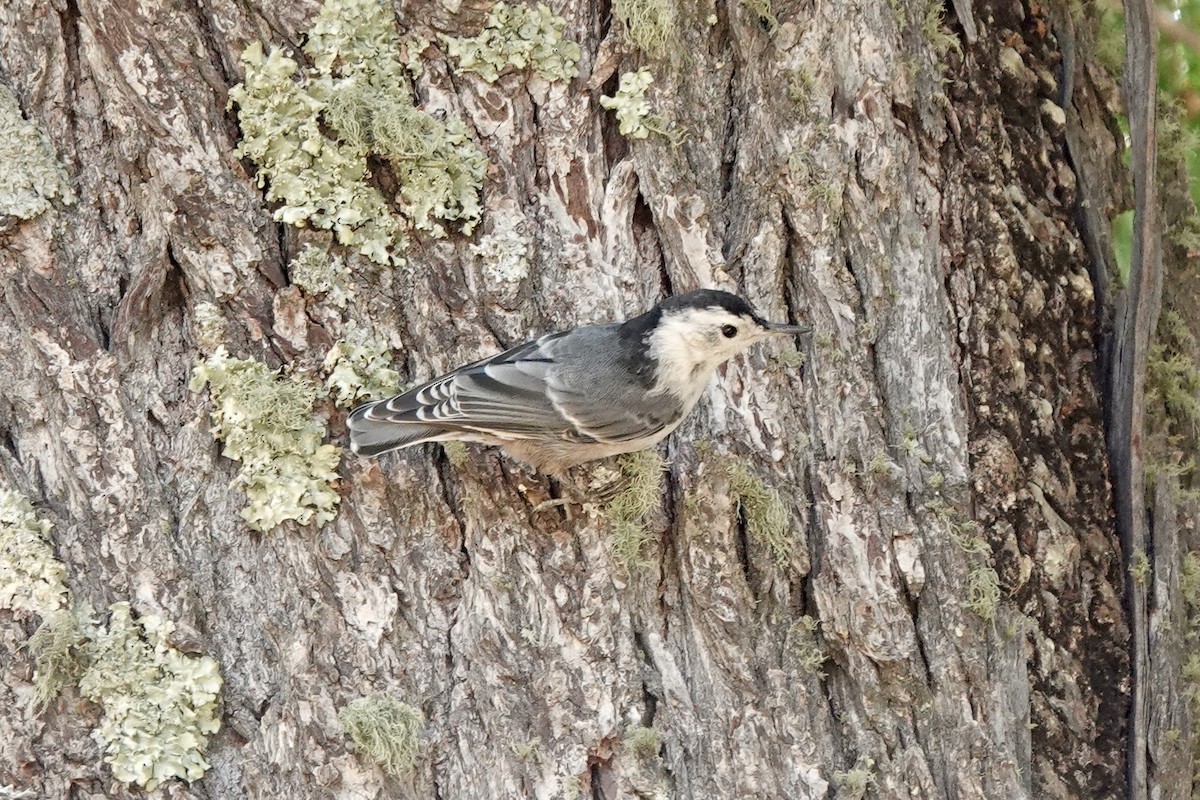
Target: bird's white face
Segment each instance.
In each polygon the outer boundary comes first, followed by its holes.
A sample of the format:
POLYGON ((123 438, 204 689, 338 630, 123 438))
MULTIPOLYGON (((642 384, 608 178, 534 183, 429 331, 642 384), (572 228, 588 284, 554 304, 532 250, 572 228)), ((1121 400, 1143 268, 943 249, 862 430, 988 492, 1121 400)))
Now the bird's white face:
POLYGON ((658 363, 658 390, 671 392, 682 398, 690 398, 698 395, 716 367, 772 333, 753 318, 733 314, 720 307, 680 309, 665 313, 649 337, 650 354, 658 363))

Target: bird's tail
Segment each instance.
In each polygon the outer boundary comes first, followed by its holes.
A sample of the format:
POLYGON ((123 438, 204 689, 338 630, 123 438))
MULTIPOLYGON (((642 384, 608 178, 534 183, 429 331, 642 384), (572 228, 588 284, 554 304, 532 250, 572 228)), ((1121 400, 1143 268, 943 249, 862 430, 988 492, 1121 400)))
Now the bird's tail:
POLYGON ((350 431, 350 446, 352 451, 359 455, 372 457, 387 452, 434 440, 447 432, 443 429, 416 421, 406 421, 387 414, 381 407, 386 401, 378 401, 360 406, 352 411, 347 420, 347 425, 350 431))

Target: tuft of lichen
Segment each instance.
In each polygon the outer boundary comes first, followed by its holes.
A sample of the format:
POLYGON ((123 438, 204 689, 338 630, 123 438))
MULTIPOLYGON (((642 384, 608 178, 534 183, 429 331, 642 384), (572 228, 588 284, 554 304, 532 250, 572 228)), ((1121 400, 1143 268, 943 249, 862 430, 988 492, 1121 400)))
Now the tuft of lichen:
POLYGON ((341 449, 324 443, 325 427, 313 417, 312 409, 318 393, 316 387, 300 377, 281 376, 256 360, 231 358, 222 345, 213 354, 196 364, 189 388, 195 392, 207 386, 215 404, 211 414, 213 434, 224 443, 223 455, 243 464, 232 485, 243 490, 248 502, 241 515, 251 528, 266 532, 288 519, 304 524, 325 524, 335 517, 340 495, 333 489, 341 449))
POLYGON ((834 783, 840 788, 836 795, 841 800, 860 800, 876 785, 874 759, 868 756, 859 758, 852 770, 842 771, 835 771, 832 776, 834 783))
POLYGON ((105 759, 116 779, 152 790, 172 776, 192 782, 202 777, 209 766, 202 753, 208 738, 221 727, 215 706, 222 682, 217 662, 208 656, 186 656, 167 642, 175 625, 153 614, 135 619, 127 602, 110 605, 108 623, 91 631, 84 649, 88 665, 78 683, 83 696, 100 704, 105 712, 93 736, 105 747, 105 759))
POLYGON ((468 455, 467 449, 464 443, 457 441, 448 441, 442 443, 443 450, 446 457, 451 466, 457 469, 461 468, 467 463, 468 455))
POLYGON ((202 301, 197 303, 193 310, 193 327, 198 345, 201 351, 208 353, 215 351, 225 340, 226 332, 225 322, 218 309, 212 302, 202 301))
POLYGON ((809 615, 803 615, 789 628, 789 637, 792 641, 791 653, 794 658, 796 667, 802 673, 824 677, 822 667, 827 658, 815 635, 819 624, 818 620, 809 615))
POLYGON ((65 583, 66 568, 55 556, 49 538, 52 522, 38 517, 28 499, 14 491, 0 489, 0 609, 9 609, 19 617, 35 616, 46 619, 67 605, 69 593, 65 583))
POLYGON ((6 86, 0 85, 0 218, 7 216, 28 219, 35 217, 49 208, 53 199, 58 198, 68 205, 75 200, 65 172, 59 163, 48 137, 35 123, 24 118, 16 96, 6 86))
POLYGON ((423 718, 418 709, 387 695, 373 695, 355 700, 340 711, 338 717, 343 729, 351 738, 357 751, 378 764, 388 773, 398 776, 411 772, 416 765, 420 744, 420 734, 423 718))
POLYGON ((498 2, 491 8, 485 28, 475 37, 443 37, 448 55, 458 61, 460 72, 476 72, 489 83, 495 83, 506 68, 523 69, 530 66, 547 81, 574 79, 577 74, 577 63, 581 56, 580 45, 564 36, 566 21, 544 4, 534 6, 498 2))
POLYGON ((645 450, 622 455, 618 458, 619 482, 622 488, 605 504, 604 511, 613 524, 613 556, 626 569, 646 567, 650 564, 643 554, 644 547, 650 541, 650 534, 645 521, 647 516, 659 502, 661 473, 666 469, 666 463, 656 450, 645 450))
POLYGON ((767 27, 768 32, 773 33, 777 30, 779 24, 778 20, 773 11, 773 5, 772 0, 741 0, 741 5, 767 27))
POLYGON ((256 41, 241 54, 246 80, 230 89, 230 101, 237 104, 242 140, 234 154, 251 159, 257 167, 257 185, 267 187, 267 201, 280 204, 273 215, 276 220, 302 227, 308 225, 333 231, 339 243, 354 248, 378 264, 393 263, 389 248, 404 248, 408 242, 381 193, 366 183, 366 162, 350 148, 322 134, 319 119, 325 105, 306 91, 306 81, 297 82, 299 65, 279 49, 266 54, 256 41))
POLYGON ((651 116, 649 102, 646 97, 646 91, 653 82, 653 78, 649 70, 644 68, 633 72, 627 72, 621 75, 617 92, 614 96, 601 96, 599 102, 602 107, 615 111, 618 122, 618 129, 621 134, 644 140, 651 132, 662 132, 663 128, 661 120, 651 116))
POLYGON ((669 54, 670 45, 675 34, 675 9, 674 0, 614 0, 612 8, 613 16, 621 22, 626 40, 653 58, 662 58, 669 54))
POLYGON ((33 678, 35 689, 34 707, 39 710, 46 707, 64 687, 78 683, 82 669, 79 646, 85 636, 84 623, 85 611, 81 609, 60 609, 49 616, 28 640, 27 646, 34 659, 35 667, 33 678))
POLYGON ((470 246, 471 253, 480 257, 483 267, 483 273, 491 285, 510 287, 517 285, 528 276, 530 265, 528 254, 530 243, 528 238, 513 227, 499 229, 481 237, 478 243, 470 246))
POLYGON ((994 621, 1001 598, 998 573, 990 566, 985 564, 976 566, 968 575, 968 590, 967 607, 978 616, 988 622, 994 621))
POLYGON ((398 372, 391 368, 392 359, 387 344, 363 328, 349 321, 343 328, 343 338, 332 347, 324 360, 323 366, 327 373, 326 388, 334 394, 335 402, 339 405, 349 407, 361 400, 377 399, 396 390, 400 377, 398 372))
POLYGON ((661 747, 661 736, 657 728, 642 726, 632 726, 627 730, 623 739, 623 745, 626 751, 638 758, 651 758, 658 757, 661 747))
POLYGON ((796 552, 797 536, 792 530, 790 515, 778 492, 770 487, 742 461, 733 458, 724 467, 729 481, 730 493, 739 506, 745 518, 747 531, 751 538, 767 547, 779 569, 786 567, 796 552))
POLYGON ((275 218, 299 226, 310 224, 336 232, 339 243, 353 247, 379 264, 402 263, 394 253, 409 244, 401 220, 392 214, 383 195, 367 182, 367 156, 379 156, 391 166, 400 185, 398 201, 409 225, 441 237, 447 232, 439 220, 457 222, 468 234, 481 216, 479 197, 488 162, 460 118, 441 118, 416 108, 391 6, 378 0, 325 0, 308 34, 303 50, 314 66, 303 70, 279 49, 265 55, 261 43, 253 43, 242 54, 246 80, 230 91, 231 103, 237 103, 243 139, 236 152, 257 164, 259 184, 268 186, 267 200, 280 203, 275 218))
POLYGON ((292 281, 310 296, 324 295, 328 302, 341 309, 345 308, 354 295, 352 288, 350 271, 343 258, 335 254, 330 254, 308 243, 289 263, 288 270, 292 281))

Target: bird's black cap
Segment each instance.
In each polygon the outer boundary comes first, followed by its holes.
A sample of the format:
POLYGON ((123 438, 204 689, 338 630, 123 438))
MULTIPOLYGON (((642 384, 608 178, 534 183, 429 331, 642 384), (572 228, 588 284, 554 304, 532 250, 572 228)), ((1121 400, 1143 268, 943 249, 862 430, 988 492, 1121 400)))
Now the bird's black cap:
POLYGON ((659 306, 664 312, 681 309, 694 308, 699 309, 719 307, 735 315, 747 317, 763 327, 768 327, 768 323, 749 303, 739 296, 720 290, 702 289, 666 298, 659 306))

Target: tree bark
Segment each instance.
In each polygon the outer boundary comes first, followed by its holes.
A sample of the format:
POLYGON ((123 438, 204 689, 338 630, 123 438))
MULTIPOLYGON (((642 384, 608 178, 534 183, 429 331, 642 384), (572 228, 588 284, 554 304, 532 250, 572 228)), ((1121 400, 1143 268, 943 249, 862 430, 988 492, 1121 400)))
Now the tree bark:
MULTIPOLYGON (((553 2, 583 53, 575 80, 550 82, 515 68, 493 83, 455 69, 436 35, 474 36, 487 18, 488 3, 398 2, 398 29, 428 44, 415 90, 425 109, 463 118, 489 161, 479 231, 436 239, 414 233, 404 266, 382 268, 321 232, 274 222, 250 163, 233 155, 240 133, 228 90, 243 78, 239 55, 253 41, 299 50, 319 3, 52 2, 0 4, 0 75, 65 164, 77 199, 1 232, 0 481, 28 496, 47 520, 74 597, 102 610, 118 600, 175 621, 193 648, 221 662, 223 729, 209 742, 204 779, 158 788, 159 797, 657 797, 1124 798, 1132 682, 1129 621, 1102 406, 1107 221, 1127 197, 1112 79, 1095 62, 1089 23, 1037 3, 950 3, 941 26, 905 3, 794 1, 676 4, 666 54, 639 53, 606 3, 553 2), (661 449, 668 460, 641 567, 621 564, 606 517, 541 502, 588 491, 589 472, 540 476, 492 450, 472 447, 459 467, 434 446, 369 461, 344 454, 335 521, 253 533, 240 517, 245 498, 229 485, 239 470, 209 433, 211 398, 187 387, 197 359, 196 305, 207 300, 220 310, 231 355, 314 373, 337 336, 331 305, 294 287, 286 266, 309 243, 345 256, 353 272, 352 318, 386 333, 405 386, 551 330, 634 315, 667 295, 709 285, 741 292, 769 318, 808 322, 816 329, 801 367, 770 345, 726 365, 695 412, 661 449), (369 693, 387 693, 419 709, 425 718, 416 770, 398 779, 354 751, 336 719, 340 708, 369 693), (597 100, 639 65, 654 75, 651 103, 672 134, 625 139, 597 100), (760 537, 729 483, 735 463, 782 497, 795 552, 783 559, 760 537), (528 236, 530 270, 516 285, 497 283, 472 243, 507 229, 528 236), (659 732, 657 754, 624 741, 639 725, 659 732)), ((22 644, 37 624, 0 611, 6 670, 0 686, 0 782, 46 797, 136 796, 103 766, 95 706, 69 688, 40 715, 30 707, 32 663, 22 644)), ((320 402, 333 444, 345 446, 344 409, 320 402)))

